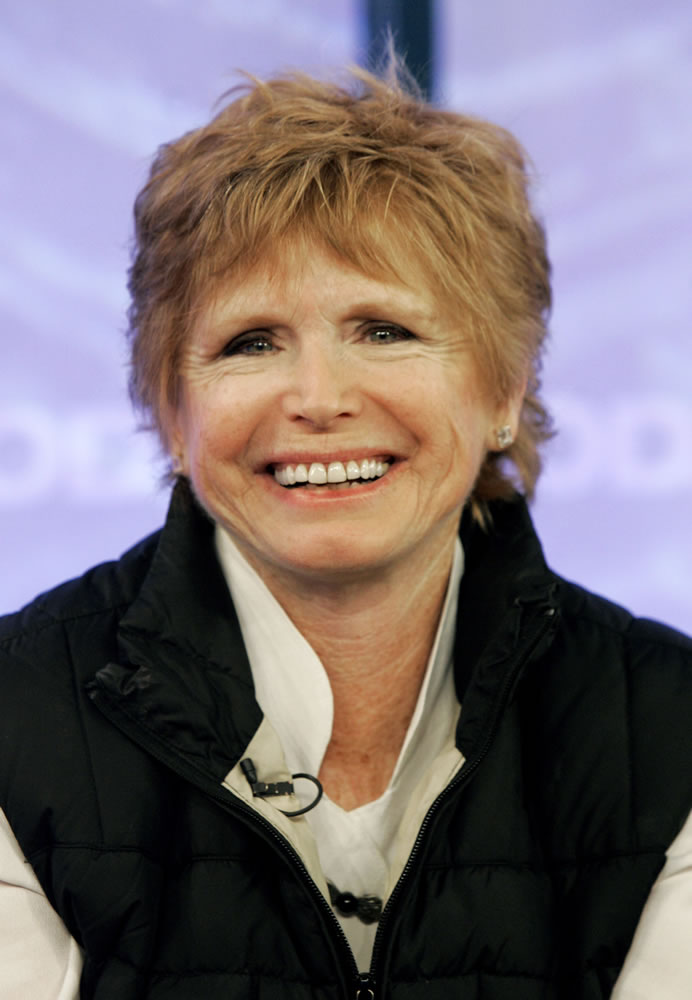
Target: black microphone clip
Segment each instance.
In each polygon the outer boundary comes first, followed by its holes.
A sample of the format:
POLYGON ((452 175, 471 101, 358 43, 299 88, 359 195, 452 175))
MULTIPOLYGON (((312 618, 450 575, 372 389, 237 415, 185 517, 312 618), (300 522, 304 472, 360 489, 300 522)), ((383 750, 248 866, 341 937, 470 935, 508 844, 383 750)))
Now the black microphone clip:
MULTIPOLYGON (((293 781, 265 782, 259 781, 253 761, 249 757, 240 761, 240 767, 249 783, 254 797, 266 797, 295 794, 293 781)), ((316 777, 302 772, 291 775, 292 779, 306 779, 314 783, 317 789, 316 797, 306 806, 294 811, 278 810, 290 818, 297 817, 309 811, 317 805, 323 794, 322 785, 316 777)))

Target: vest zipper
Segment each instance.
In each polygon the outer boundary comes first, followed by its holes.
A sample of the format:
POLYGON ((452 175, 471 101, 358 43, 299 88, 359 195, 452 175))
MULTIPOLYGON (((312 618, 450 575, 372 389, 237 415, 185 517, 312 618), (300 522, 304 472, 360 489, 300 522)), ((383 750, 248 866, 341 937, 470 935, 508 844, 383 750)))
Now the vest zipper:
POLYGON ((223 792, 203 774, 175 755, 171 755, 162 740, 152 739, 149 731, 143 732, 136 721, 131 719, 116 702, 115 706, 94 681, 89 685, 94 703, 117 727, 163 764, 217 801, 231 814, 238 814, 266 840, 277 846, 277 850, 292 863, 306 886, 328 929, 327 938, 334 934, 338 943, 334 956, 336 968, 342 972, 347 966, 351 983, 355 984, 355 994, 348 990, 342 977, 343 996, 358 1000, 377 1000, 376 988, 378 970, 382 972, 379 982, 385 982, 387 971, 379 969, 385 928, 389 922, 396 902, 417 863, 421 846, 431 821, 443 802, 469 781, 490 749, 510 690, 531 654, 557 620, 556 607, 549 603, 510 671, 506 674, 495 703, 485 739, 475 757, 471 758, 435 800, 424 817, 408 859, 382 913, 375 938, 370 969, 367 973, 360 973, 347 939, 333 911, 294 848, 270 822, 250 808, 230 790, 223 792))
MULTIPOLYGON (((266 819, 247 806, 230 791, 235 809, 231 808, 231 803, 226 797, 215 791, 212 795, 231 812, 237 811, 245 815, 249 826, 255 825, 267 833, 269 839, 277 845, 277 850, 287 856, 306 885, 317 907, 326 921, 328 933, 335 932, 343 955, 334 954, 336 969, 343 969, 343 963, 349 967, 349 978, 358 982, 357 1000, 375 1000, 375 994, 373 990, 361 994, 360 989, 361 978, 370 981, 370 977, 359 972, 351 947, 330 905, 325 898, 298 854, 288 840, 266 819)), ((344 997, 347 989, 344 984, 344 997)))
MULTIPOLYGON (((282 851, 287 854, 306 884, 318 908, 322 911, 330 930, 335 932, 343 952, 342 958, 349 967, 351 980, 356 983, 355 1000, 376 1000, 375 981, 372 972, 364 973, 359 971, 348 940, 333 911, 296 851, 284 837, 271 823, 251 809, 229 792, 233 796, 233 804, 238 811, 246 815, 250 825, 256 825, 266 830, 271 840, 276 841, 282 851)), ((212 796, 228 808, 230 804, 225 795, 214 792, 212 796)), ((339 957, 335 954, 335 964, 339 969, 339 957)))
POLYGON ((355 996, 355 1000, 376 1000, 375 987, 375 981, 369 973, 361 973, 358 977, 358 981, 355 996))
MULTIPOLYGON (((556 625, 557 607, 550 601, 544 608, 540 619, 528 638, 522 652, 506 675, 495 703, 485 738, 476 755, 463 765, 459 772, 432 803, 422 822, 406 864, 382 912, 375 937, 369 973, 361 978, 372 985, 372 994, 364 993, 363 1000, 375 1000, 374 986, 379 973, 381 982, 386 981, 386 971, 380 958, 382 952, 385 927, 390 923, 396 902, 418 861, 421 846, 434 815, 451 794, 456 794, 461 787, 469 782, 491 748, 505 705, 508 694, 532 653, 543 639, 556 625)), ((361 993, 356 993, 357 1000, 361 1000, 361 993)))
MULTIPOLYGON (((346 983, 357 983, 360 991, 361 975, 347 939, 333 911, 295 849, 271 823, 245 803, 230 790, 223 791, 202 772, 198 771, 176 755, 170 753, 166 745, 147 730, 143 731, 117 703, 112 703, 95 681, 89 685, 93 702, 112 723, 152 756, 178 775, 215 800, 227 811, 241 818, 276 849, 281 856, 291 863, 301 878, 327 926, 327 940, 333 934, 336 938, 334 956, 335 968, 342 974, 348 968, 348 978, 341 975, 343 998, 351 1000, 353 993, 346 983)), ((371 994, 362 993, 362 1000, 374 1000, 375 994, 371 988, 371 994)), ((361 993, 355 995, 361 1000, 361 993)))

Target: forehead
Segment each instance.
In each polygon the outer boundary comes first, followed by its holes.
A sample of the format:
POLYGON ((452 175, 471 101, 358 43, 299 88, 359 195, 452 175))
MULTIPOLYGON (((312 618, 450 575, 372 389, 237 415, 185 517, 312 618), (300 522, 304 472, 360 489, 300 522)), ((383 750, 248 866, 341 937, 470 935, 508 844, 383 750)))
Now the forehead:
POLYGON ((421 322, 430 322, 442 311, 443 305, 422 277, 414 283, 381 269, 375 274, 371 274, 318 243, 295 243, 288 241, 280 250, 261 255, 252 265, 218 282, 206 300, 202 311, 205 323, 224 322, 233 318, 277 311, 283 315, 313 307, 347 312, 361 308, 368 312, 399 310, 421 322))

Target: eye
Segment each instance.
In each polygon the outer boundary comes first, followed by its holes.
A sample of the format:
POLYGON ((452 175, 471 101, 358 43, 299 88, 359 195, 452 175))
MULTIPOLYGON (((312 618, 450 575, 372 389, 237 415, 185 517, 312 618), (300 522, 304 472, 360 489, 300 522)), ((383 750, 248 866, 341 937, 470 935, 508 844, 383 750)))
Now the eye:
POLYGON ((405 328, 393 324, 379 323, 370 326, 366 329, 365 334, 366 339, 371 343, 384 344, 394 343, 413 339, 414 335, 405 328))
POLYGON ((275 346, 270 335, 261 331, 251 331, 243 334, 236 337, 225 346, 222 351, 222 356, 227 357, 241 355, 257 355, 269 353, 275 350, 275 346))

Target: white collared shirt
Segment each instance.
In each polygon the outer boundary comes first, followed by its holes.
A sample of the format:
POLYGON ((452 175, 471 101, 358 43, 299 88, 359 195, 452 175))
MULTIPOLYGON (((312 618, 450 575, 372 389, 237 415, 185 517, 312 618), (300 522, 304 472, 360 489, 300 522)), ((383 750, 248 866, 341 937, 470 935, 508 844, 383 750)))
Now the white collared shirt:
MULTIPOLYGON (((452 666, 458 590, 463 568, 463 551, 457 538, 450 578, 435 638, 413 715, 388 787, 378 799, 346 812, 325 795, 316 808, 305 814, 315 840, 324 877, 338 889, 358 895, 375 895, 385 901, 400 875, 427 810, 464 761, 454 742, 460 707, 455 692, 452 666)), ((331 737, 333 718, 333 698, 328 678, 320 659, 225 532, 216 527, 216 548, 235 606, 252 670, 257 702, 280 740, 288 773, 305 772, 317 776, 331 737)), ((368 968, 377 925, 336 914, 362 971, 368 968)), ((296 790, 306 805, 313 795, 313 785, 296 782, 296 790)), ((271 771, 282 770, 282 761, 261 762, 271 771)))

